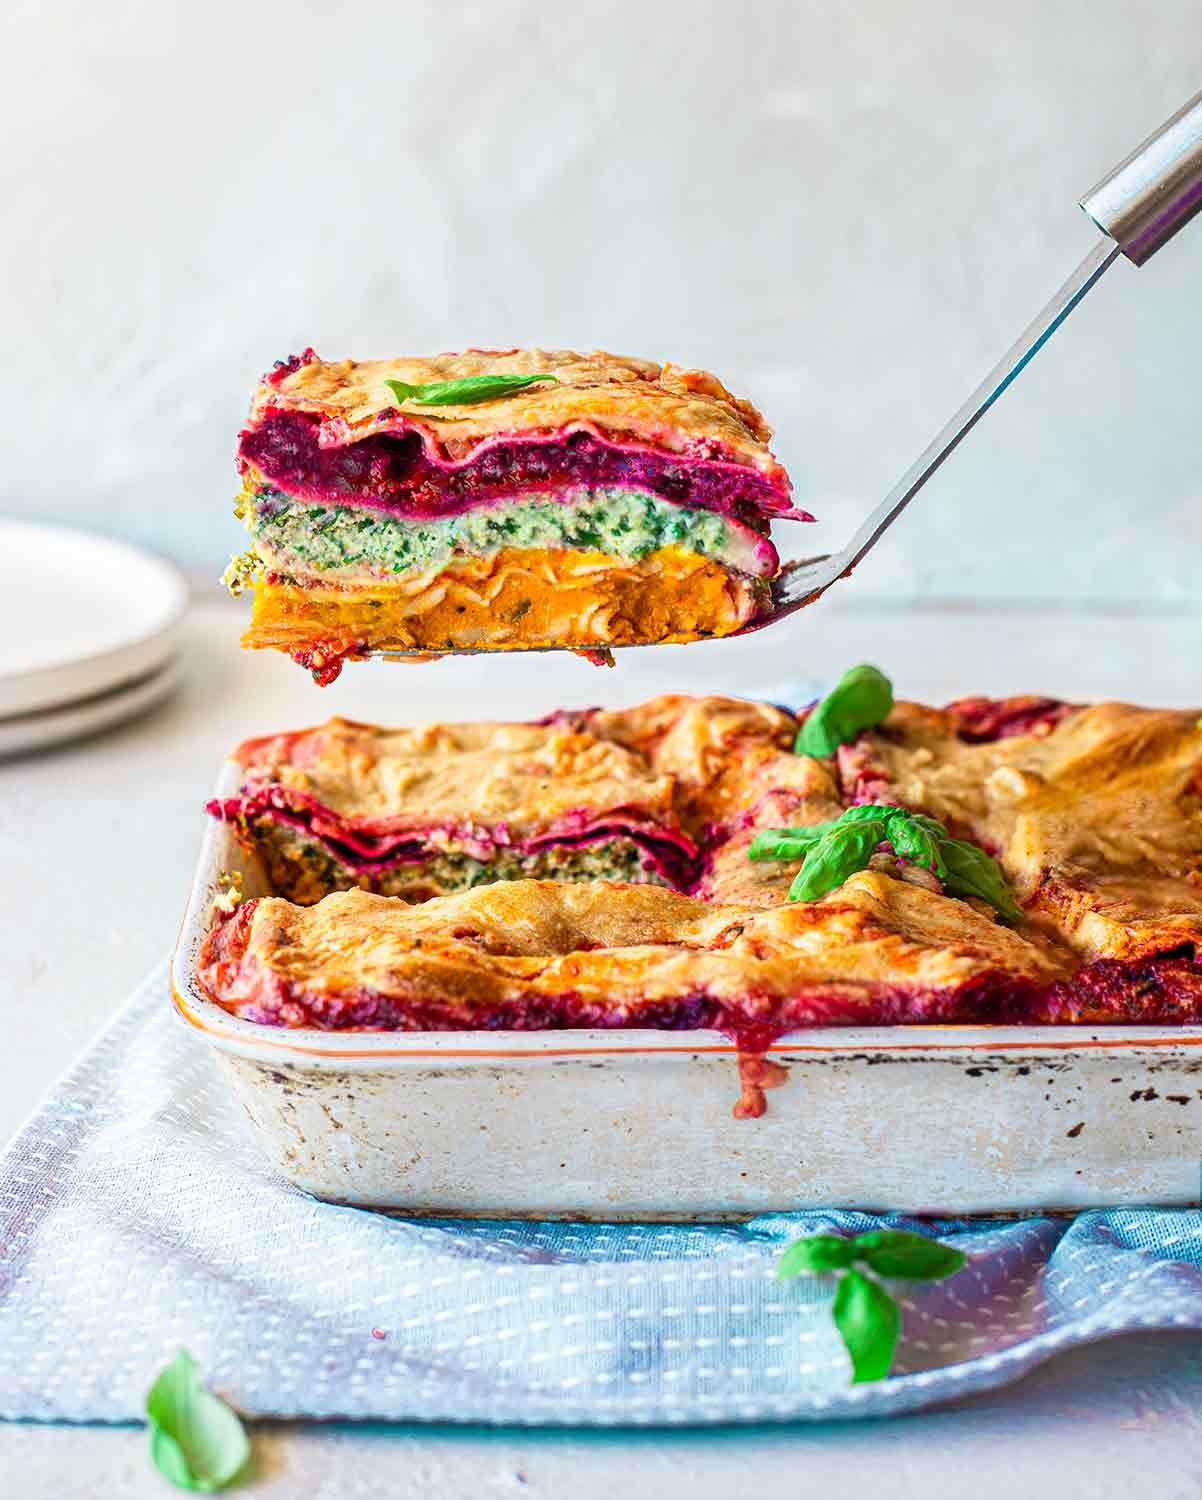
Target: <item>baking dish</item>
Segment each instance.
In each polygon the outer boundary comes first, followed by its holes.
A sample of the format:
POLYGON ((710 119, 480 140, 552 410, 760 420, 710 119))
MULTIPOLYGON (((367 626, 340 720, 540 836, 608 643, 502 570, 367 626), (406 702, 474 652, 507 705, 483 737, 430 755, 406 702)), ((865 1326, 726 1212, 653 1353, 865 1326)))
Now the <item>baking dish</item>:
MULTIPOLYGON (((814 1029, 778 1040, 769 1050, 788 1072, 760 1119, 731 1118, 739 1091, 734 1044, 718 1032, 595 1031, 392 1033, 289 1030, 242 1021, 205 998, 195 980, 196 961, 226 874, 239 875, 245 897, 269 894, 264 871, 240 848, 228 824, 209 823, 172 968, 173 1002, 182 1021, 203 1036, 269 1158, 292 1183, 324 1199, 421 1215, 656 1220, 725 1219, 818 1205, 947 1214, 1148 1204, 1197 1205, 1202 1191, 1202 1033, 1173 1027, 919 1026, 814 1029)), ((218 797, 234 793, 241 771, 231 761, 220 776, 218 797)))

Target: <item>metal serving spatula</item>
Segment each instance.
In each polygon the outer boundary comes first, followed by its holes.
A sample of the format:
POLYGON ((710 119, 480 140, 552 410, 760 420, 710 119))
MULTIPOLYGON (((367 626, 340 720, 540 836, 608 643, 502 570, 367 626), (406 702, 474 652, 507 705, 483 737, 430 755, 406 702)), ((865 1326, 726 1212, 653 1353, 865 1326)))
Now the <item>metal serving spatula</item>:
MULTIPOLYGON (((950 454, 1003 393, 1120 254, 1139 267, 1202 208, 1202 93, 1198 94, 1081 199, 1081 206, 1105 235, 885 497, 840 552, 788 564, 773 585, 771 610, 737 633, 746 634, 771 625, 816 600, 839 579, 849 576, 950 454)), ((521 649, 537 651, 601 649, 586 643, 521 649)), ((490 648, 457 648, 436 655, 474 655, 490 648)), ((423 652, 388 652, 392 659, 416 658, 423 652)), ((629 649, 647 643, 614 644, 605 650, 629 649)))
POLYGON ((1202 207, 1202 97, 1199 93, 1082 199, 1081 206, 1108 238, 1101 240, 859 528, 844 550, 789 566, 773 585, 773 610, 741 633, 762 628, 813 602, 838 579, 849 576, 940 466, 1003 393, 1120 254, 1140 267, 1202 207))

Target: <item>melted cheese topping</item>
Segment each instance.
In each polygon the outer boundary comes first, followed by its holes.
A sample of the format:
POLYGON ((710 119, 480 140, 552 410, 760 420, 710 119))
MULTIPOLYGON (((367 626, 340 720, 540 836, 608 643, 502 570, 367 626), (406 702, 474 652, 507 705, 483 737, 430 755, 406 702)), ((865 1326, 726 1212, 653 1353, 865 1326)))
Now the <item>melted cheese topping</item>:
POLYGON ((657 829, 689 835, 702 849, 700 877, 688 898, 665 889, 595 882, 573 887, 529 879, 402 909, 396 901, 349 892, 302 911, 276 899, 250 904, 210 937, 203 968, 213 998, 242 1014, 292 1025, 372 1026, 727 1025, 735 1030, 841 1021, 989 1020, 1045 1017, 1061 1021, 1188 1020, 1202 1008, 1202 972, 1192 954, 1202 933, 1202 737, 1195 714, 1108 704, 1044 717, 1033 732, 975 744, 960 738, 957 714, 900 703, 885 724, 824 762, 790 752, 798 720, 781 710, 739 700, 668 695, 629 710, 558 715, 539 725, 448 725, 390 732, 336 720, 326 727, 243 746, 249 781, 297 788, 343 816, 421 821, 432 813, 538 828, 540 819, 640 809, 657 829), (749 862, 746 849, 757 828, 823 822, 867 794, 929 813, 998 854, 1026 906, 1029 924, 1011 932, 983 905, 927 889, 933 878, 882 856, 818 903, 788 903, 785 893, 797 865, 749 862))
POLYGON ((319 727, 245 741, 235 753, 248 786, 276 785, 302 792, 343 819, 416 826, 444 817, 488 824, 503 818, 514 835, 543 829, 569 810, 582 809, 592 817, 619 809, 637 810, 664 828, 683 828, 695 841, 732 820, 766 827, 782 821, 819 822, 832 815, 836 787, 828 767, 789 750, 798 725, 791 714, 768 705, 727 698, 666 695, 627 709, 559 714, 539 723, 443 723, 391 729, 334 718, 319 727))
POLYGON ((336 718, 317 730, 248 742, 236 752, 251 784, 274 783, 308 795, 341 817, 417 827, 442 819, 493 824, 502 820, 514 836, 540 831, 569 812, 585 809, 591 817, 628 809, 668 826, 676 826, 672 780, 626 748, 565 724, 442 724, 387 730, 336 718))
POLYGON ((990 743, 966 744, 956 736, 950 716, 914 705, 899 705, 881 730, 863 736, 857 749, 861 775, 882 774, 891 798, 936 817, 995 852, 1021 898, 1033 901, 1032 913, 1077 950, 1091 957, 1135 957, 1176 947, 1202 936, 1202 809, 1198 788, 1202 769, 1202 739, 1197 712, 1160 711, 1107 702, 1071 713, 1049 732, 1016 736, 990 743))
POLYGON ((787 485, 785 474, 766 446, 772 433, 752 403, 734 396, 710 373, 608 354, 534 350, 480 351, 385 360, 324 362, 316 359, 281 377, 267 377, 255 393, 250 417, 257 422, 268 406, 321 414, 324 441, 342 444, 373 431, 417 431, 430 452, 459 460, 496 435, 551 434, 580 429, 666 451, 722 459, 751 466, 787 485), (415 385, 492 374, 529 374, 554 373, 558 382, 530 386, 500 399, 466 405, 400 408, 385 381, 392 379, 415 385))
POLYGON ((421 1004, 436 995, 446 1025, 490 1025, 495 1015, 545 1014, 545 1005, 569 997, 576 1024, 587 1024, 603 1011, 608 1024, 638 1024, 642 1014, 701 997, 720 1008, 727 1025, 750 1027, 810 1017, 851 1019, 880 998, 882 989, 946 1017, 957 1013, 955 995, 970 996, 973 982, 997 977, 1050 984, 1064 972, 1041 948, 956 901, 865 871, 822 902, 758 910, 695 901, 656 887, 524 881, 502 883, 413 906, 359 891, 340 892, 307 909, 271 897, 256 902, 211 940, 201 961, 201 982, 231 1010, 294 1024, 312 1024, 316 1015, 335 1025, 341 1007, 371 996, 421 1004))
POLYGON ((319 645, 338 655, 450 649, 518 649, 545 645, 592 648, 614 644, 682 642, 734 633, 756 616, 767 602, 766 584, 734 574, 701 555, 667 547, 638 560, 623 560, 598 553, 509 547, 487 557, 467 557, 383 584, 355 590, 258 580, 251 625, 243 639, 244 646, 304 653, 319 645))

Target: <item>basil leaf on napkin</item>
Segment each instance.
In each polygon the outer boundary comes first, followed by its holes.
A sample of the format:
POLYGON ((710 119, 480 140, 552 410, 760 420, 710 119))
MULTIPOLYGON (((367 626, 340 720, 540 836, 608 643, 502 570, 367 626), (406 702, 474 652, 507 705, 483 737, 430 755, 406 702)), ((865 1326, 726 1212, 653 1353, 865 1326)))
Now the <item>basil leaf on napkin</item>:
POLYGON ((776 1265, 776 1275, 781 1278, 788 1278, 802 1274, 819 1274, 850 1267, 855 1255, 852 1242, 840 1236, 816 1234, 797 1239, 784 1253, 776 1265))
POLYGON ((502 374, 467 377, 461 379, 413 385, 394 379, 384 380, 398 402, 422 405, 452 405, 475 404, 503 397, 536 382, 547 381, 557 383, 557 376, 547 373, 524 375, 510 375, 502 374))
POLYGON ((882 1379, 889 1374, 901 1330, 900 1312, 895 1301, 877 1282, 855 1270, 850 1270, 840 1279, 832 1305, 832 1317, 852 1361, 854 1384, 882 1379))
POLYGON ((862 1260, 871 1270, 884 1277, 914 1280, 938 1280, 954 1274, 965 1265, 965 1256, 961 1251, 921 1234, 903 1230, 877 1230, 858 1235, 851 1243, 854 1258, 862 1260))
POLYGON ((231 1407, 204 1387, 188 1351, 183 1350, 162 1369, 146 1395, 151 1457, 157 1469, 178 1488, 211 1493, 228 1487, 245 1465, 250 1455, 250 1442, 243 1423, 231 1407))
POLYGON ((893 709, 892 683, 878 669, 870 665, 859 665, 846 672, 832 691, 811 709, 801 726, 794 744, 794 752, 819 757, 833 755, 840 745, 853 741, 859 733, 882 722, 893 709))
POLYGON ((852 1384, 878 1380, 888 1376, 901 1333, 901 1317, 898 1305, 875 1276, 916 1281, 938 1280, 957 1273, 967 1261, 962 1252, 925 1235, 911 1231, 882 1229, 847 1238, 831 1235, 807 1235, 787 1247, 775 1266, 778 1278, 842 1271, 831 1306, 832 1318, 852 1361, 852 1384), (870 1276, 855 1268, 861 1264, 874 1273, 870 1276))

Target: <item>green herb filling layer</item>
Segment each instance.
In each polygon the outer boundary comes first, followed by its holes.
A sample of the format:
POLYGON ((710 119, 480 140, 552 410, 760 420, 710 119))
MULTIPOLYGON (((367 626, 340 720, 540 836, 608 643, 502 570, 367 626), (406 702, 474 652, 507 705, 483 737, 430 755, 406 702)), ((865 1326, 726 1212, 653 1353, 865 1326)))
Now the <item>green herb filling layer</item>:
POLYGON ((360 507, 315 504, 294 500, 273 491, 259 491, 243 500, 241 510, 252 537, 255 553, 267 569, 284 574, 316 573, 341 581, 363 580, 445 566, 455 554, 490 555, 504 548, 560 548, 600 552, 634 562, 668 545, 705 556, 733 570, 753 576, 765 576, 773 570, 774 552, 752 531, 712 512, 691 510, 640 490, 604 489, 564 503, 547 496, 532 495, 439 518, 415 521, 360 507))
POLYGON ((578 846, 554 846, 528 854, 500 849, 491 861, 482 862, 458 851, 432 853, 420 863, 402 863, 363 875, 338 861, 328 850, 291 827, 266 817, 255 822, 254 831, 266 860, 274 892, 301 905, 312 905, 330 892, 362 885, 377 893, 422 901, 433 895, 450 894, 506 879, 552 879, 572 882, 605 879, 631 883, 666 884, 635 842, 621 837, 578 846))

